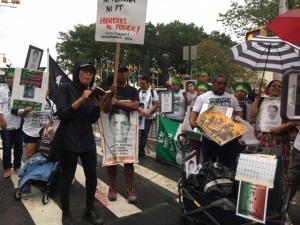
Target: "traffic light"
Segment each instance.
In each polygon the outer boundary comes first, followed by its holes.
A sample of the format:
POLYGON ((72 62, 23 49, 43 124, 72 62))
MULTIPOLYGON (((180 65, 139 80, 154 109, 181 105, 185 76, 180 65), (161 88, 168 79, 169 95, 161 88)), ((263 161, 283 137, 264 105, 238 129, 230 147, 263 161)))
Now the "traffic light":
POLYGON ((245 39, 247 41, 253 38, 254 37, 258 36, 258 35, 262 36, 266 36, 267 34, 267 32, 265 28, 263 27, 259 27, 259 28, 246 32, 245 39))
POLYGON ((6 58, 7 57, 3 56, 3 63, 6 63, 6 58))

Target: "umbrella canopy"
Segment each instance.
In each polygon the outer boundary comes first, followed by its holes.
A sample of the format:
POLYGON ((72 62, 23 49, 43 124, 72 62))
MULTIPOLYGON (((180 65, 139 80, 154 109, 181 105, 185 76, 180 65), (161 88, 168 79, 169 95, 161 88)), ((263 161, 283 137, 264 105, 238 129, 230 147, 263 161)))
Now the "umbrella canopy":
POLYGON ((300 10, 299 8, 297 9, 293 9, 279 15, 272 20, 267 26, 267 28, 271 30, 273 32, 283 40, 287 41, 296 45, 300 46, 300 10))
POLYGON ((282 40, 278 37, 269 37, 257 36, 251 39, 250 40, 234 46, 229 49, 229 55, 232 61, 237 64, 244 66, 254 71, 266 71, 275 72, 283 74, 286 71, 291 68, 296 69, 300 69, 300 48, 292 44, 282 40))

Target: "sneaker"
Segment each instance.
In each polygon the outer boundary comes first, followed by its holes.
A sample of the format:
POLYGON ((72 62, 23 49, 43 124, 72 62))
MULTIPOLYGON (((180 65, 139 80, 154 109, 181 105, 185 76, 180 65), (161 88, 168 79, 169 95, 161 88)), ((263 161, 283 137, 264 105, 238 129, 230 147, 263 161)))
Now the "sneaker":
POLYGON ((115 201, 117 198, 117 188, 115 187, 111 187, 109 188, 108 199, 111 201, 115 201))
POLYGON ((14 173, 18 174, 20 170, 20 168, 13 168, 13 173, 14 173))
POLYGON ((11 168, 7 169, 5 169, 4 172, 4 176, 2 177, 7 178, 11 176, 11 168))
POLYGON ((134 189, 127 189, 126 192, 126 198, 128 203, 136 203, 137 199, 137 197, 134 191, 132 190, 134 189))

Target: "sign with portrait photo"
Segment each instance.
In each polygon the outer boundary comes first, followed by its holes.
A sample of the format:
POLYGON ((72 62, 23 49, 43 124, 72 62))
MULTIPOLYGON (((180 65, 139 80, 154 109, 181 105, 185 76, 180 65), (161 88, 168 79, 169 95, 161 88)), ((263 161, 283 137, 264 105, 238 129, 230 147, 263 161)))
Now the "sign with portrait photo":
POLYGON ((49 78, 48 73, 41 71, 24 69, 22 68, 15 68, 13 88, 12 91, 12 99, 11 101, 13 106, 11 107, 18 109, 23 109, 28 106, 32 107, 34 110, 39 111, 44 109, 47 90, 48 90, 48 86, 49 78))
POLYGON ((278 126, 282 124, 282 120, 280 114, 280 98, 276 97, 277 98, 271 97, 265 97, 261 104, 259 108, 259 112, 257 118, 258 119, 257 123, 258 129, 262 132, 270 132, 271 127, 275 127, 278 126))
POLYGON ((184 90, 188 92, 188 84, 193 83, 194 84, 194 88, 195 86, 196 88, 197 80, 184 80, 184 90))
POLYGON ((124 110, 120 108, 116 108, 108 114, 105 114, 102 110, 100 114, 99 125, 101 134, 103 134, 103 138, 101 138, 101 142, 104 153, 103 156, 103 166, 116 165, 120 163, 138 163, 138 137, 139 133, 138 120, 138 111, 133 111, 129 112, 124 110))
POLYGON ((166 114, 170 114, 174 112, 174 95, 172 91, 165 91, 160 93, 160 105, 159 103, 160 108, 160 112, 166 114))
POLYGON ((38 70, 40 66, 41 60, 42 60, 43 50, 38 48, 31 45, 29 45, 29 47, 25 64, 24 68, 26 68, 32 70, 38 70))

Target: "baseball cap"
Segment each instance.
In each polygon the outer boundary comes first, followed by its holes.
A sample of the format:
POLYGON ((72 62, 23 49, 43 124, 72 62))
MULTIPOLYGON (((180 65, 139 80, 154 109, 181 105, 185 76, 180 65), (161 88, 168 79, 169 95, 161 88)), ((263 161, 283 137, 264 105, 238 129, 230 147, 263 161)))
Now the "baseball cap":
POLYGON ((126 65, 122 64, 119 64, 118 68, 118 72, 121 72, 119 71, 124 70, 129 71, 126 65))

